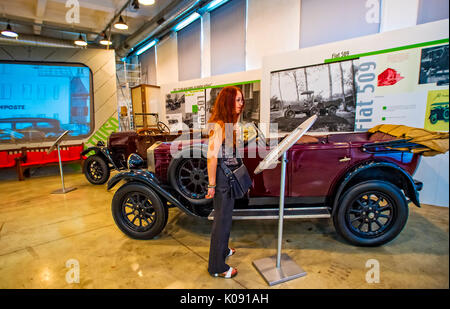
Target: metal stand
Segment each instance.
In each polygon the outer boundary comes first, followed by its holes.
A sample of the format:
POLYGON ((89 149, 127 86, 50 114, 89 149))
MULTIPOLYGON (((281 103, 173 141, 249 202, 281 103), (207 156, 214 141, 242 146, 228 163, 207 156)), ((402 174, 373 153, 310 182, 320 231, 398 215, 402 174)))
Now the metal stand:
POLYGON ((65 135, 70 131, 65 131, 56 141, 52 146, 47 152, 47 154, 50 154, 54 149, 56 145, 57 149, 59 162, 60 175, 61 175, 62 188, 54 191, 53 190, 52 194, 64 194, 73 191, 77 189, 78 188, 74 187, 65 188, 64 181, 64 180, 61 157, 60 152, 60 143, 65 135))
POLYGON ((253 265, 264 278, 269 285, 270 286, 305 276, 306 272, 299 266, 286 254, 281 254, 283 226, 284 208, 285 177, 286 173, 286 166, 287 160, 285 151, 282 156, 281 167, 280 199, 279 204, 279 215, 278 238, 278 243, 277 254, 278 255, 253 261, 253 265))

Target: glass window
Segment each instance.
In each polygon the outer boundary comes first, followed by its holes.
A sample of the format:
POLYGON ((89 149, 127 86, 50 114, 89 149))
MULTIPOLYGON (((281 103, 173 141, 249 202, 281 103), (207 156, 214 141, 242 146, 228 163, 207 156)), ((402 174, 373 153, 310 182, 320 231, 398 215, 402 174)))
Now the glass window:
POLYGON ((0 122, 0 130, 3 129, 12 129, 12 123, 6 123, 0 122))
POLYGON ((46 122, 38 122, 36 125, 37 128, 53 128, 53 127, 50 123, 46 122))
POLYGON ((19 122, 15 124, 15 128, 19 130, 32 128, 33 126, 34 125, 30 122, 19 122))

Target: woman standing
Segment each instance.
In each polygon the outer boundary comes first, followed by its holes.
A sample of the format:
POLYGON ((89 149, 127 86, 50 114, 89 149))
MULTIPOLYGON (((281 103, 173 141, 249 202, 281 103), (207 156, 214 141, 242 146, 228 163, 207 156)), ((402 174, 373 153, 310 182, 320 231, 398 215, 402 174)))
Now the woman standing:
POLYGON ((237 274, 237 270, 229 266, 225 263, 225 259, 235 253, 234 249, 228 247, 229 238, 232 221, 232 216, 235 200, 231 197, 228 179, 220 165, 223 163, 232 171, 239 167, 242 161, 238 160, 235 152, 237 140, 236 134, 237 128, 237 123, 244 106, 244 101, 242 93, 239 88, 233 86, 229 86, 222 89, 215 102, 209 124, 209 140, 207 158, 207 166, 209 182, 207 198, 214 198, 213 202, 214 206, 214 221, 212 227, 208 271, 212 276, 226 278, 232 278, 237 274))

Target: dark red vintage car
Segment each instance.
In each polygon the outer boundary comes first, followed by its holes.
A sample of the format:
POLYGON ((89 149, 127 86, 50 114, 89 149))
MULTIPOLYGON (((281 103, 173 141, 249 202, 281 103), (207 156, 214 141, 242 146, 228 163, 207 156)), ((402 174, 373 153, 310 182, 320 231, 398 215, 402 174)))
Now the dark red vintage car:
MULTIPOLYGON (((395 238, 405 226, 408 216, 408 200, 420 207, 418 196, 422 184, 412 178, 419 162, 420 155, 405 151, 396 150, 396 147, 415 147, 402 140, 386 140, 386 136, 364 132, 358 133, 332 134, 318 137, 305 136, 290 148, 287 153, 286 185, 285 194, 285 218, 332 218, 337 232, 351 244, 365 246, 375 246, 384 244, 395 238)), ((187 140, 174 147, 178 150, 173 154, 173 142, 161 142, 155 148, 147 169, 142 168, 143 160, 136 155, 129 158, 129 170, 115 175, 108 183, 109 190, 122 180, 126 181, 115 193, 112 203, 112 213, 118 227, 128 236, 139 239, 150 239, 159 234, 167 223, 169 207, 177 207, 187 214, 195 217, 213 219, 212 200, 205 199, 208 185, 205 140, 187 140)), ((255 126, 258 133, 257 143, 248 140, 243 148, 243 160, 252 177, 253 183, 247 198, 237 201, 232 219, 277 219, 280 190, 280 164, 257 175, 253 173, 263 157, 249 158, 249 153, 257 153, 256 148, 261 145, 269 151, 269 142, 255 126)))

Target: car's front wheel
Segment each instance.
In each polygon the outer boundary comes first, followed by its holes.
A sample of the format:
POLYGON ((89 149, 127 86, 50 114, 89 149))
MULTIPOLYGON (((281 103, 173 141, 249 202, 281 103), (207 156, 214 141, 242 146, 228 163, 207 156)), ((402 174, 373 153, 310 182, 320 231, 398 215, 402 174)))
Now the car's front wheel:
POLYGON ((336 231, 345 239, 352 244, 359 246, 377 246, 382 245, 394 239, 402 230, 407 222, 408 214, 408 207, 407 202, 401 190, 391 183, 383 181, 367 181, 353 186, 342 195, 338 208, 333 218, 336 231))
POLYGON ((149 239, 153 238, 161 233, 167 223, 168 217, 168 209, 163 204, 161 200, 153 190, 147 186, 140 183, 132 182, 124 185, 117 190, 112 201, 112 214, 115 222, 119 229, 128 236, 135 239, 149 239))
POLYGON ((97 155, 90 155, 85 161, 83 167, 83 171, 87 179, 90 183, 98 185, 103 184, 109 179, 110 173, 109 167, 103 158, 97 155))

